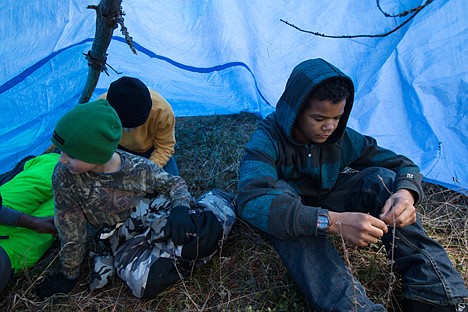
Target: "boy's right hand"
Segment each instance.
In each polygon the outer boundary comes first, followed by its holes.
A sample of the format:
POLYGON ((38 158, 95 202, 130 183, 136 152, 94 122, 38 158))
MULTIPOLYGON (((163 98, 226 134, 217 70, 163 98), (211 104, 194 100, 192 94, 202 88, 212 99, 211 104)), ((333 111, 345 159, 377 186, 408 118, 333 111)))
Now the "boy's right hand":
POLYGON ((368 214, 356 212, 345 212, 341 213, 329 211, 329 215, 331 220, 331 225, 329 229, 330 234, 343 236, 344 240, 358 246, 365 247, 372 243, 377 243, 384 234, 388 232, 388 227, 383 221, 368 214))

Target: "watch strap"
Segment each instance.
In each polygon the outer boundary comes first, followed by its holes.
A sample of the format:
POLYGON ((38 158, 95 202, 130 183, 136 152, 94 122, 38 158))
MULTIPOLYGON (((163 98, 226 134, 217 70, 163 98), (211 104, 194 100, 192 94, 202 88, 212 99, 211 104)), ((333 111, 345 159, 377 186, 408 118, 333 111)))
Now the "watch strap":
POLYGON ((329 216, 328 213, 322 213, 322 212, 317 215, 317 236, 322 237, 327 237, 328 235, 328 231, 331 224, 331 221, 329 216))

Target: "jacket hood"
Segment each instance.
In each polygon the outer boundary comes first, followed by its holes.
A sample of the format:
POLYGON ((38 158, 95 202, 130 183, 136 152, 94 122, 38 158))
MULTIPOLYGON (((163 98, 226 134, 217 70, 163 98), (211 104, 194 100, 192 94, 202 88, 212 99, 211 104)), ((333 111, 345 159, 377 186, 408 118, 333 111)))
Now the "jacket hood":
POLYGON ((277 124, 284 132, 289 140, 295 141, 292 135, 292 130, 298 114, 301 110, 308 96, 319 83, 332 78, 337 78, 345 80, 349 85, 350 95, 346 102, 345 111, 339 122, 337 128, 330 137, 324 144, 328 145, 334 143, 343 135, 354 101, 354 86, 352 80, 337 68, 323 59, 310 59, 298 64, 293 70, 287 82, 285 89, 278 102, 276 107, 275 118, 277 124))

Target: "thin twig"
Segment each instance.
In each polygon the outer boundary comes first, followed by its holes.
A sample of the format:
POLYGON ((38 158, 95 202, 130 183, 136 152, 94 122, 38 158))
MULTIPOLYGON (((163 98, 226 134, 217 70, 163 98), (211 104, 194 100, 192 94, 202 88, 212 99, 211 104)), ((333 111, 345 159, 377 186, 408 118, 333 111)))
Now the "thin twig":
MULTIPOLYGON (((280 21, 293 28, 301 32, 308 33, 317 36, 321 37, 339 39, 362 38, 370 38, 385 37, 397 31, 405 25, 410 21, 423 9, 428 5, 434 1, 432 0, 428 0, 422 5, 417 7, 410 10, 404 12, 407 14, 401 13, 398 15, 399 17, 408 14, 408 12, 415 12, 409 18, 399 25, 393 29, 387 32, 379 34, 367 34, 345 35, 329 35, 314 31, 305 30, 281 18, 280 21)), ((388 17, 393 17, 392 15, 388 15, 382 11, 379 4, 378 5, 379 9, 388 17)))
POLYGON ((348 268, 348 273, 351 278, 352 283, 353 287, 353 297, 354 311, 358 311, 358 305, 356 289, 356 284, 354 278, 352 266, 349 256, 344 237, 342 231, 341 222, 337 220, 336 224, 337 224, 340 231, 340 237, 342 245, 344 258, 348 268))
MULTIPOLYGON (((393 290, 393 286, 396 281, 396 276, 394 272, 394 250, 395 246, 396 228, 396 223, 394 211, 395 210, 391 209, 392 213, 392 221, 393 219, 392 232, 391 254, 390 265, 390 275, 389 288, 387 294, 386 310, 388 310, 391 303, 391 297, 393 290)), ((384 187, 390 195, 391 197, 393 194, 389 189, 380 175, 378 175, 379 180, 380 180, 384 187)))

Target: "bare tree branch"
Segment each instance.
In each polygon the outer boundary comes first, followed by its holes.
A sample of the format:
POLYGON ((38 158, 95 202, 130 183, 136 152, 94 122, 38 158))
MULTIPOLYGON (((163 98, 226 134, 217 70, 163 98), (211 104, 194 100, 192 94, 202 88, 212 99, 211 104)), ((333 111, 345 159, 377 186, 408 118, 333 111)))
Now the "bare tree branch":
POLYGON ((87 8, 96 10, 96 27, 95 36, 91 50, 86 55, 89 67, 87 80, 79 101, 79 103, 84 103, 88 102, 97 84, 101 72, 103 71, 107 73, 107 69, 106 65, 107 55, 107 49, 110 43, 114 29, 120 25, 127 42, 135 55, 136 51, 133 45, 132 38, 129 34, 123 22, 123 16, 124 14, 121 8, 121 4, 122 0, 101 0, 98 6, 89 4, 87 8))
POLYGON ((381 9, 380 4, 380 0, 377 0, 377 6, 380 11, 387 17, 402 17, 407 15, 413 13, 410 17, 401 24, 396 27, 390 31, 380 34, 368 34, 346 35, 329 35, 313 31, 305 30, 285 20, 280 19, 280 21, 298 30, 305 33, 309 33, 313 35, 327 38, 344 39, 364 37, 372 38, 377 37, 385 37, 395 32, 401 28, 405 25, 417 15, 423 9, 428 5, 434 1, 432 0, 428 0, 422 5, 412 9, 403 12, 398 14, 392 15, 385 12, 381 9))

